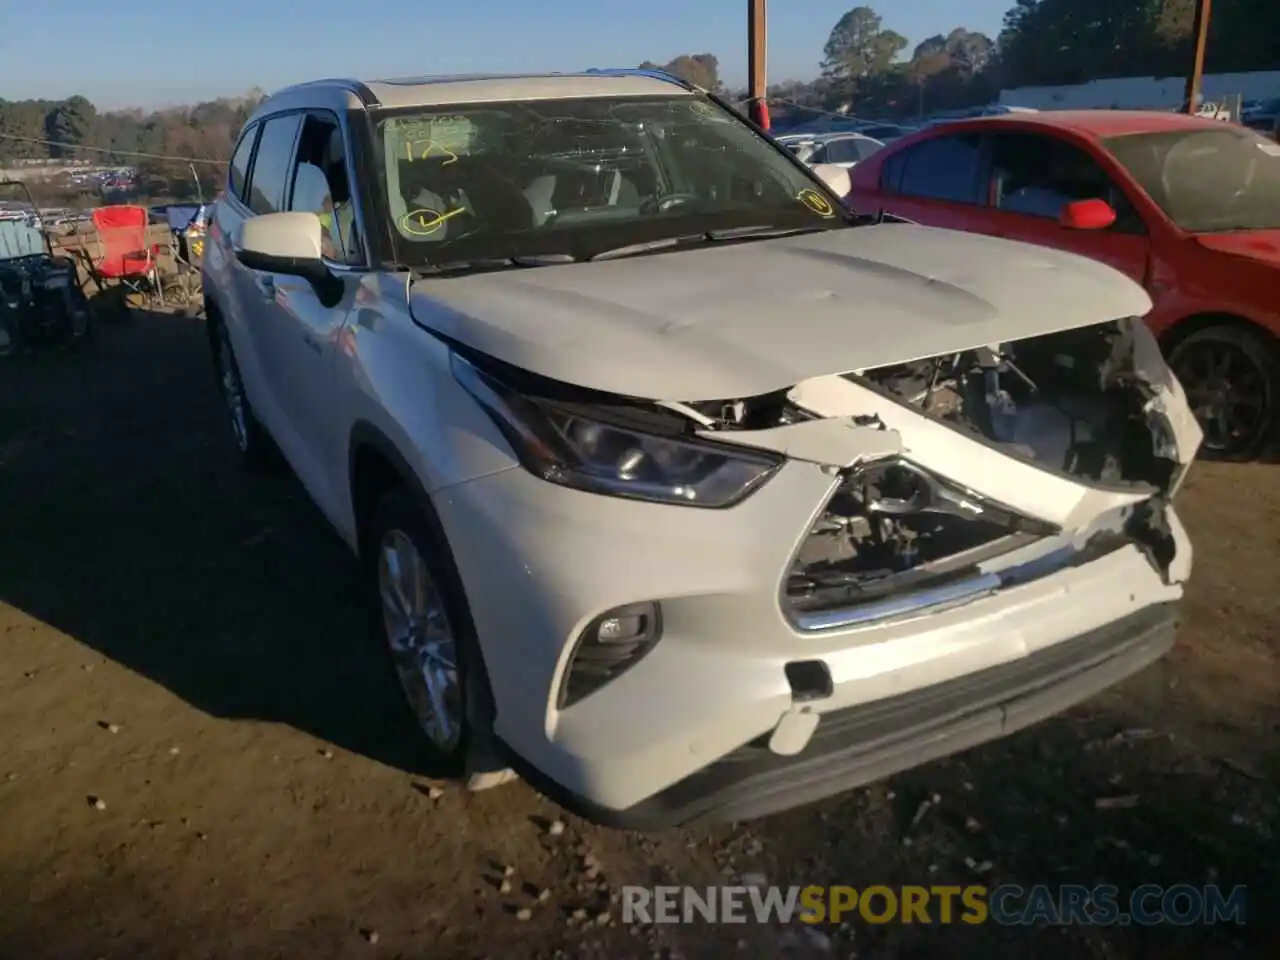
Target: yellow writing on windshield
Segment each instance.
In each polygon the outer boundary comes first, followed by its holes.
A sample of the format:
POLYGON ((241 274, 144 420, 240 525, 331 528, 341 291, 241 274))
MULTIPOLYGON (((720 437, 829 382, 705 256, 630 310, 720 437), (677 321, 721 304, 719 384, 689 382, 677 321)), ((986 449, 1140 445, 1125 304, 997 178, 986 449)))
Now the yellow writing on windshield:
POLYGON ((399 227, 404 234, 416 237, 428 237, 438 232, 449 219, 465 212, 465 208, 461 207, 444 213, 428 208, 421 208, 410 211, 400 218, 399 227))
POLYGON ((835 216, 835 210, 831 203, 814 189, 807 188, 800 191, 797 195, 797 199, 813 212, 824 218, 830 218, 835 216))
POLYGON ((429 159, 441 159, 441 167, 458 161, 458 156, 451 150, 430 138, 405 141, 405 148, 407 159, 411 162, 429 159))

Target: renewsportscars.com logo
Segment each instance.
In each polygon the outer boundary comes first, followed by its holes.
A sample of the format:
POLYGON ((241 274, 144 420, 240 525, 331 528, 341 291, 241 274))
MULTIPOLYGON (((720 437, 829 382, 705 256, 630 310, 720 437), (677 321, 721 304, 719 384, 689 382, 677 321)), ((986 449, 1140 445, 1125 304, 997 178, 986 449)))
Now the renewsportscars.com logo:
POLYGON ((719 886, 702 888, 671 886, 621 888, 624 924, 717 923, 816 923, 860 920, 866 923, 1043 925, 1048 926, 1083 925, 1204 925, 1245 924, 1247 889, 1240 885, 1226 891, 1216 886, 1163 886, 1151 884, 1137 887, 1124 897, 1117 886, 1038 885, 1027 888, 1007 884, 992 888, 976 885, 890 886, 812 886, 797 887, 719 886))

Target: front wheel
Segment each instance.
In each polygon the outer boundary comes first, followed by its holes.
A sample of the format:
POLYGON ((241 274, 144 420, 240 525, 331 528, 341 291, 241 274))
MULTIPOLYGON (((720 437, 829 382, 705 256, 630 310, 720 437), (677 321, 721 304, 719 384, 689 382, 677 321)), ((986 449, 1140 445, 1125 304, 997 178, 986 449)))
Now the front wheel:
POLYGON ((468 696, 474 681, 483 676, 475 633, 460 579, 442 532, 419 503, 403 490, 393 490, 379 503, 363 536, 366 570, 377 611, 377 626, 428 760, 442 776, 456 777, 464 773, 472 732, 468 696))
POLYGON ((16 311, 9 310, 0 305, 0 359, 4 359, 18 354, 22 347, 22 338, 19 318, 16 311))
POLYGON ((1171 352, 1170 365, 1184 388, 1190 405, 1204 433, 1203 451, 1210 459, 1239 460, 1252 458, 1269 438, 1275 418, 1275 403, 1280 386, 1275 342, 1259 330, 1239 326, 1221 325, 1201 329, 1184 338, 1171 352))
POLYGON ((90 340, 94 335, 96 327, 96 316, 94 306, 79 287, 73 289, 69 299, 67 324, 66 328, 68 344, 73 347, 90 340))
POLYGON ((220 319, 213 319, 211 341, 219 390, 237 448, 245 461, 255 466, 266 462, 270 454, 268 439, 257 420, 245 391, 240 371, 226 326, 220 319))

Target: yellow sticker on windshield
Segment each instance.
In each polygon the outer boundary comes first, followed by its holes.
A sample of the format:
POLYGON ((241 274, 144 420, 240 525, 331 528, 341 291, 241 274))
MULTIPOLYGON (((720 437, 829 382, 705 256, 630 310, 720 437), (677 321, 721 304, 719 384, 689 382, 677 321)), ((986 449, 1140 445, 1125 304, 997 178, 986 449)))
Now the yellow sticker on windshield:
POLYGON ((444 213, 428 208, 414 209, 400 218, 399 225, 401 231, 407 235, 417 237, 425 237, 433 235, 441 229, 447 220, 464 212, 466 208, 458 208, 444 213))
POLYGON ((431 159, 440 159, 443 167, 458 161, 458 156, 453 151, 431 139, 425 138, 408 141, 404 144, 407 158, 410 162, 431 159))
POLYGON ((835 211, 831 203, 817 191, 810 188, 800 190, 796 198, 813 212, 824 218, 830 218, 835 216, 835 211))

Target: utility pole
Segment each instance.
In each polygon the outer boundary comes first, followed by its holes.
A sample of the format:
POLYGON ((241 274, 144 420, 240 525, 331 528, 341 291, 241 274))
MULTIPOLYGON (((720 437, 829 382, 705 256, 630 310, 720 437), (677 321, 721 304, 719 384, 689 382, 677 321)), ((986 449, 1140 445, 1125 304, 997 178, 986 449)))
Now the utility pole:
POLYGON ((1196 8, 1193 28, 1194 46, 1194 59, 1191 73, 1187 79, 1184 95, 1184 109, 1189 114, 1195 115, 1197 111, 1210 21, 1211 0, 1196 0, 1196 8))
POLYGON ((749 90, 748 114, 751 119, 766 131, 770 128, 766 91, 766 0, 748 0, 748 50, 749 90))

